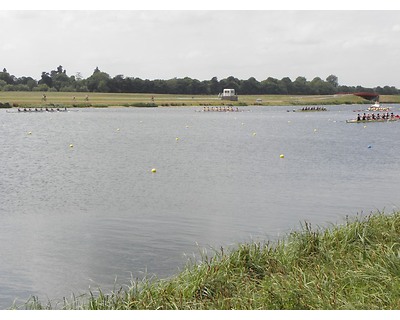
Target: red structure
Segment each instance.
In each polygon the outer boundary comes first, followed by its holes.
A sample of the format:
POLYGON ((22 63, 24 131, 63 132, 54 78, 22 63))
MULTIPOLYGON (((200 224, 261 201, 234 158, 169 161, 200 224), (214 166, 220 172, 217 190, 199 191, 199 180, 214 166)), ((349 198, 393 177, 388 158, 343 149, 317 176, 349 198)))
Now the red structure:
POLYGON ((359 93, 354 93, 354 95, 359 96, 370 101, 379 101, 379 94, 368 92, 357 92, 359 93))

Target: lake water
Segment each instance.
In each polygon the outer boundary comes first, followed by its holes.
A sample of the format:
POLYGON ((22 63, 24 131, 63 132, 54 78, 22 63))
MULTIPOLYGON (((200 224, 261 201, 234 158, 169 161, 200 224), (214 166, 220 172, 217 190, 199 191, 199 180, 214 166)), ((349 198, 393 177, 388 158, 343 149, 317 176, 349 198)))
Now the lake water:
MULTIPOLYGON (((242 113, 197 112, 203 108, 131 108, 81 109, 77 112, 43 113, 10 113, 0 109, 0 256, 0 309, 10 308, 15 298, 21 304, 34 294, 46 304, 48 299, 56 301, 100 288, 106 293, 146 274, 164 278, 177 273, 193 254, 197 255, 204 247, 209 252, 222 246, 227 250, 240 242, 274 240, 283 237, 306 221, 321 227, 344 222, 345 217, 378 210, 390 213, 400 207, 400 123, 347 124, 344 120, 355 117, 353 110, 368 106, 328 106, 328 112, 287 112, 291 107, 241 107, 242 113)), ((399 112, 399 105, 393 105, 392 112, 399 112)))

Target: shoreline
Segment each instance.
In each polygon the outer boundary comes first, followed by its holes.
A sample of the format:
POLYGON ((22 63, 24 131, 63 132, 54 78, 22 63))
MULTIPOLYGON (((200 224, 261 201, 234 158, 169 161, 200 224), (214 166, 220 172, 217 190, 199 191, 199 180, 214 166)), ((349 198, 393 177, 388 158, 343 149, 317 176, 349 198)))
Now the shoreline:
MULTIPOLYGON (((0 103, 12 108, 59 107, 75 108, 98 107, 112 108, 119 107, 185 107, 232 106, 236 107, 247 106, 304 106, 343 105, 372 104, 373 102, 351 94, 323 95, 309 96, 271 95, 239 95, 238 101, 222 100, 213 95, 182 95, 148 94, 110 93, 59 92, 47 92, 44 101, 41 92, 4 92, 0 91, 0 103)), ((400 104, 400 95, 380 95, 380 104, 400 104)))
POLYGON ((379 211, 368 215, 345 219, 344 223, 327 228, 312 228, 310 223, 304 222, 302 231, 293 231, 277 242, 251 243, 238 243, 233 250, 216 249, 211 256, 204 252, 200 262, 190 260, 181 272, 167 279, 148 278, 132 280, 131 284, 109 293, 102 292, 101 288, 79 296, 72 295, 71 300, 41 302, 35 295, 22 306, 13 305, 12 309, 41 310, 45 309, 82 310, 331 310, 398 309, 398 289, 400 285, 398 259, 400 227, 400 211, 387 214, 379 211))

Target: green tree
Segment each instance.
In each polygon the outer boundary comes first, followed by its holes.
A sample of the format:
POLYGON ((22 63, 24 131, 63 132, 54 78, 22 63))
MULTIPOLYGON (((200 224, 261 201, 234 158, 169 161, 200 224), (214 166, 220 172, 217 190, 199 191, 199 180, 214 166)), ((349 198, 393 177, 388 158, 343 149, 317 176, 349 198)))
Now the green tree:
POLYGON ((0 89, 1 91, 3 87, 7 85, 7 82, 3 80, 0 80, 0 89))
POLYGON ((30 77, 28 77, 22 76, 24 77, 17 78, 15 83, 17 84, 21 84, 29 86, 28 87, 30 92, 36 85, 37 87, 37 81, 30 77))
POLYGON ((34 91, 39 91, 43 92, 44 90, 44 92, 49 91, 50 88, 49 87, 47 84, 41 83, 43 84, 37 84, 39 85, 35 87, 31 90, 34 91))
POLYGON ((245 80, 241 82, 240 88, 240 92, 243 94, 256 94, 260 93, 260 83, 253 77, 251 77, 247 80, 245 80))
POLYGON ((329 75, 326 79, 326 81, 330 84, 335 88, 337 88, 339 84, 338 83, 338 77, 334 75, 329 75))
POLYGON ((39 85, 44 84, 48 86, 50 88, 52 87, 52 83, 53 81, 49 73, 47 72, 42 72, 41 79, 38 83, 39 85))
POLYGON ((80 81, 76 81, 75 86, 75 90, 78 92, 89 92, 89 91, 86 84, 86 80, 82 80, 80 81))
POLYGON ((271 77, 269 77, 265 80, 261 81, 261 84, 262 92, 266 94, 279 94, 281 93, 281 89, 279 84, 279 80, 276 79, 271 77))
POLYGON ((131 92, 140 93, 144 93, 145 91, 145 84, 144 80, 143 80, 139 78, 131 78, 130 84, 131 86, 131 92))
POLYGON ((309 86, 312 94, 319 94, 321 95, 334 94, 336 90, 335 89, 334 85, 332 83, 323 81, 321 78, 317 77, 316 77, 310 82, 309 86))
POLYGON ((52 78, 51 87, 52 87, 58 91, 63 91, 67 90, 62 88, 68 87, 69 88, 74 86, 74 82, 75 78, 73 77, 69 77, 65 69, 63 69, 62 65, 59 65, 56 69, 51 71, 50 74, 51 80, 52 78))
POLYGON ((29 89, 28 85, 24 84, 16 84, 12 86, 14 87, 13 91, 30 91, 30 87, 29 89))
POLYGON ((5 67, 1 73, 0 71, 0 80, 2 80, 6 82, 6 84, 14 84, 14 81, 15 77, 11 75, 7 72, 6 68, 5 67))
POLYGON ((221 87, 223 89, 235 89, 236 94, 238 93, 240 86, 240 80, 232 76, 229 77, 220 81, 221 87))
POLYGON ((166 81, 159 79, 157 79, 153 81, 153 89, 154 93, 168 93, 168 91, 166 81))
POLYGON ((289 77, 284 77, 279 81, 280 93, 283 94, 292 94, 294 90, 293 87, 293 83, 289 77))
POLYGON ((103 79, 99 81, 98 86, 96 91, 99 92, 110 92, 110 90, 107 83, 109 81, 105 79, 103 79))
POLYGON ((384 86, 383 88, 379 86, 375 88, 375 91, 380 94, 389 95, 394 95, 399 94, 399 90, 397 89, 393 86, 389 87, 390 86, 384 86))
POLYGON ((209 93, 212 94, 218 94, 222 92, 222 88, 219 82, 217 77, 213 77, 209 82, 209 93))
POLYGON ((108 85, 109 91, 115 93, 127 92, 125 86, 125 80, 123 75, 118 75, 109 80, 108 85))
POLYGON ((96 68, 91 76, 87 79, 86 83, 87 87, 90 92, 109 92, 109 88, 108 83, 110 79, 110 77, 108 73, 102 72, 96 66, 96 68))
POLYGON ((16 91, 15 88, 15 86, 10 84, 6 84, 2 89, 2 91, 16 91))
POLYGON ((52 83, 54 88, 58 91, 60 91, 63 87, 67 87, 70 86, 70 77, 67 76, 66 73, 62 72, 63 73, 58 73, 53 76, 52 79, 52 83))
POLYGON ((193 79, 192 81, 191 88, 191 94, 206 94, 208 90, 206 83, 198 81, 197 79, 193 79))
POLYGON ((294 94, 302 95, 311 93, 310 90, 308 83, 305 77, 300 76, 296 78, 296 79, 293 83, 294 94))

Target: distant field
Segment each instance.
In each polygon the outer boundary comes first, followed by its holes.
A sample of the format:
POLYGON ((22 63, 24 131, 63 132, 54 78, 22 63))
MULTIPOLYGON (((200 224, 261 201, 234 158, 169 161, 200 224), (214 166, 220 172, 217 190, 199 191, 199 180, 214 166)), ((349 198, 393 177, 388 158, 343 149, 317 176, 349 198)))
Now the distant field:
MULTIPOLYGON (((46 92, 46 101, 43 100, 43 92, 0 92, 0 102, 5 103, 7 102, 14 106, 25 107, 53 105, 72 107, 83 107, 87 106, 100 107, 125 106, 207 106, 234 105, 272 105, 279 106, 302 105, 320 105, 343 104, 358 104, 369 103, 368 101, 353 95, 321 95, 313 96, 273 95, 239 95, 239 101, 231 101, 221 100, 215 95, 181 95, 159 94, 140 94, 118 93, 93 93, 71 92, 46 92), (86 102, 86 96, 89 96, 86 102), (257 99, 262 101, 256 102, 257 99)), ((380 95, 380 103, 400 103, 400 96, 380 95)))

